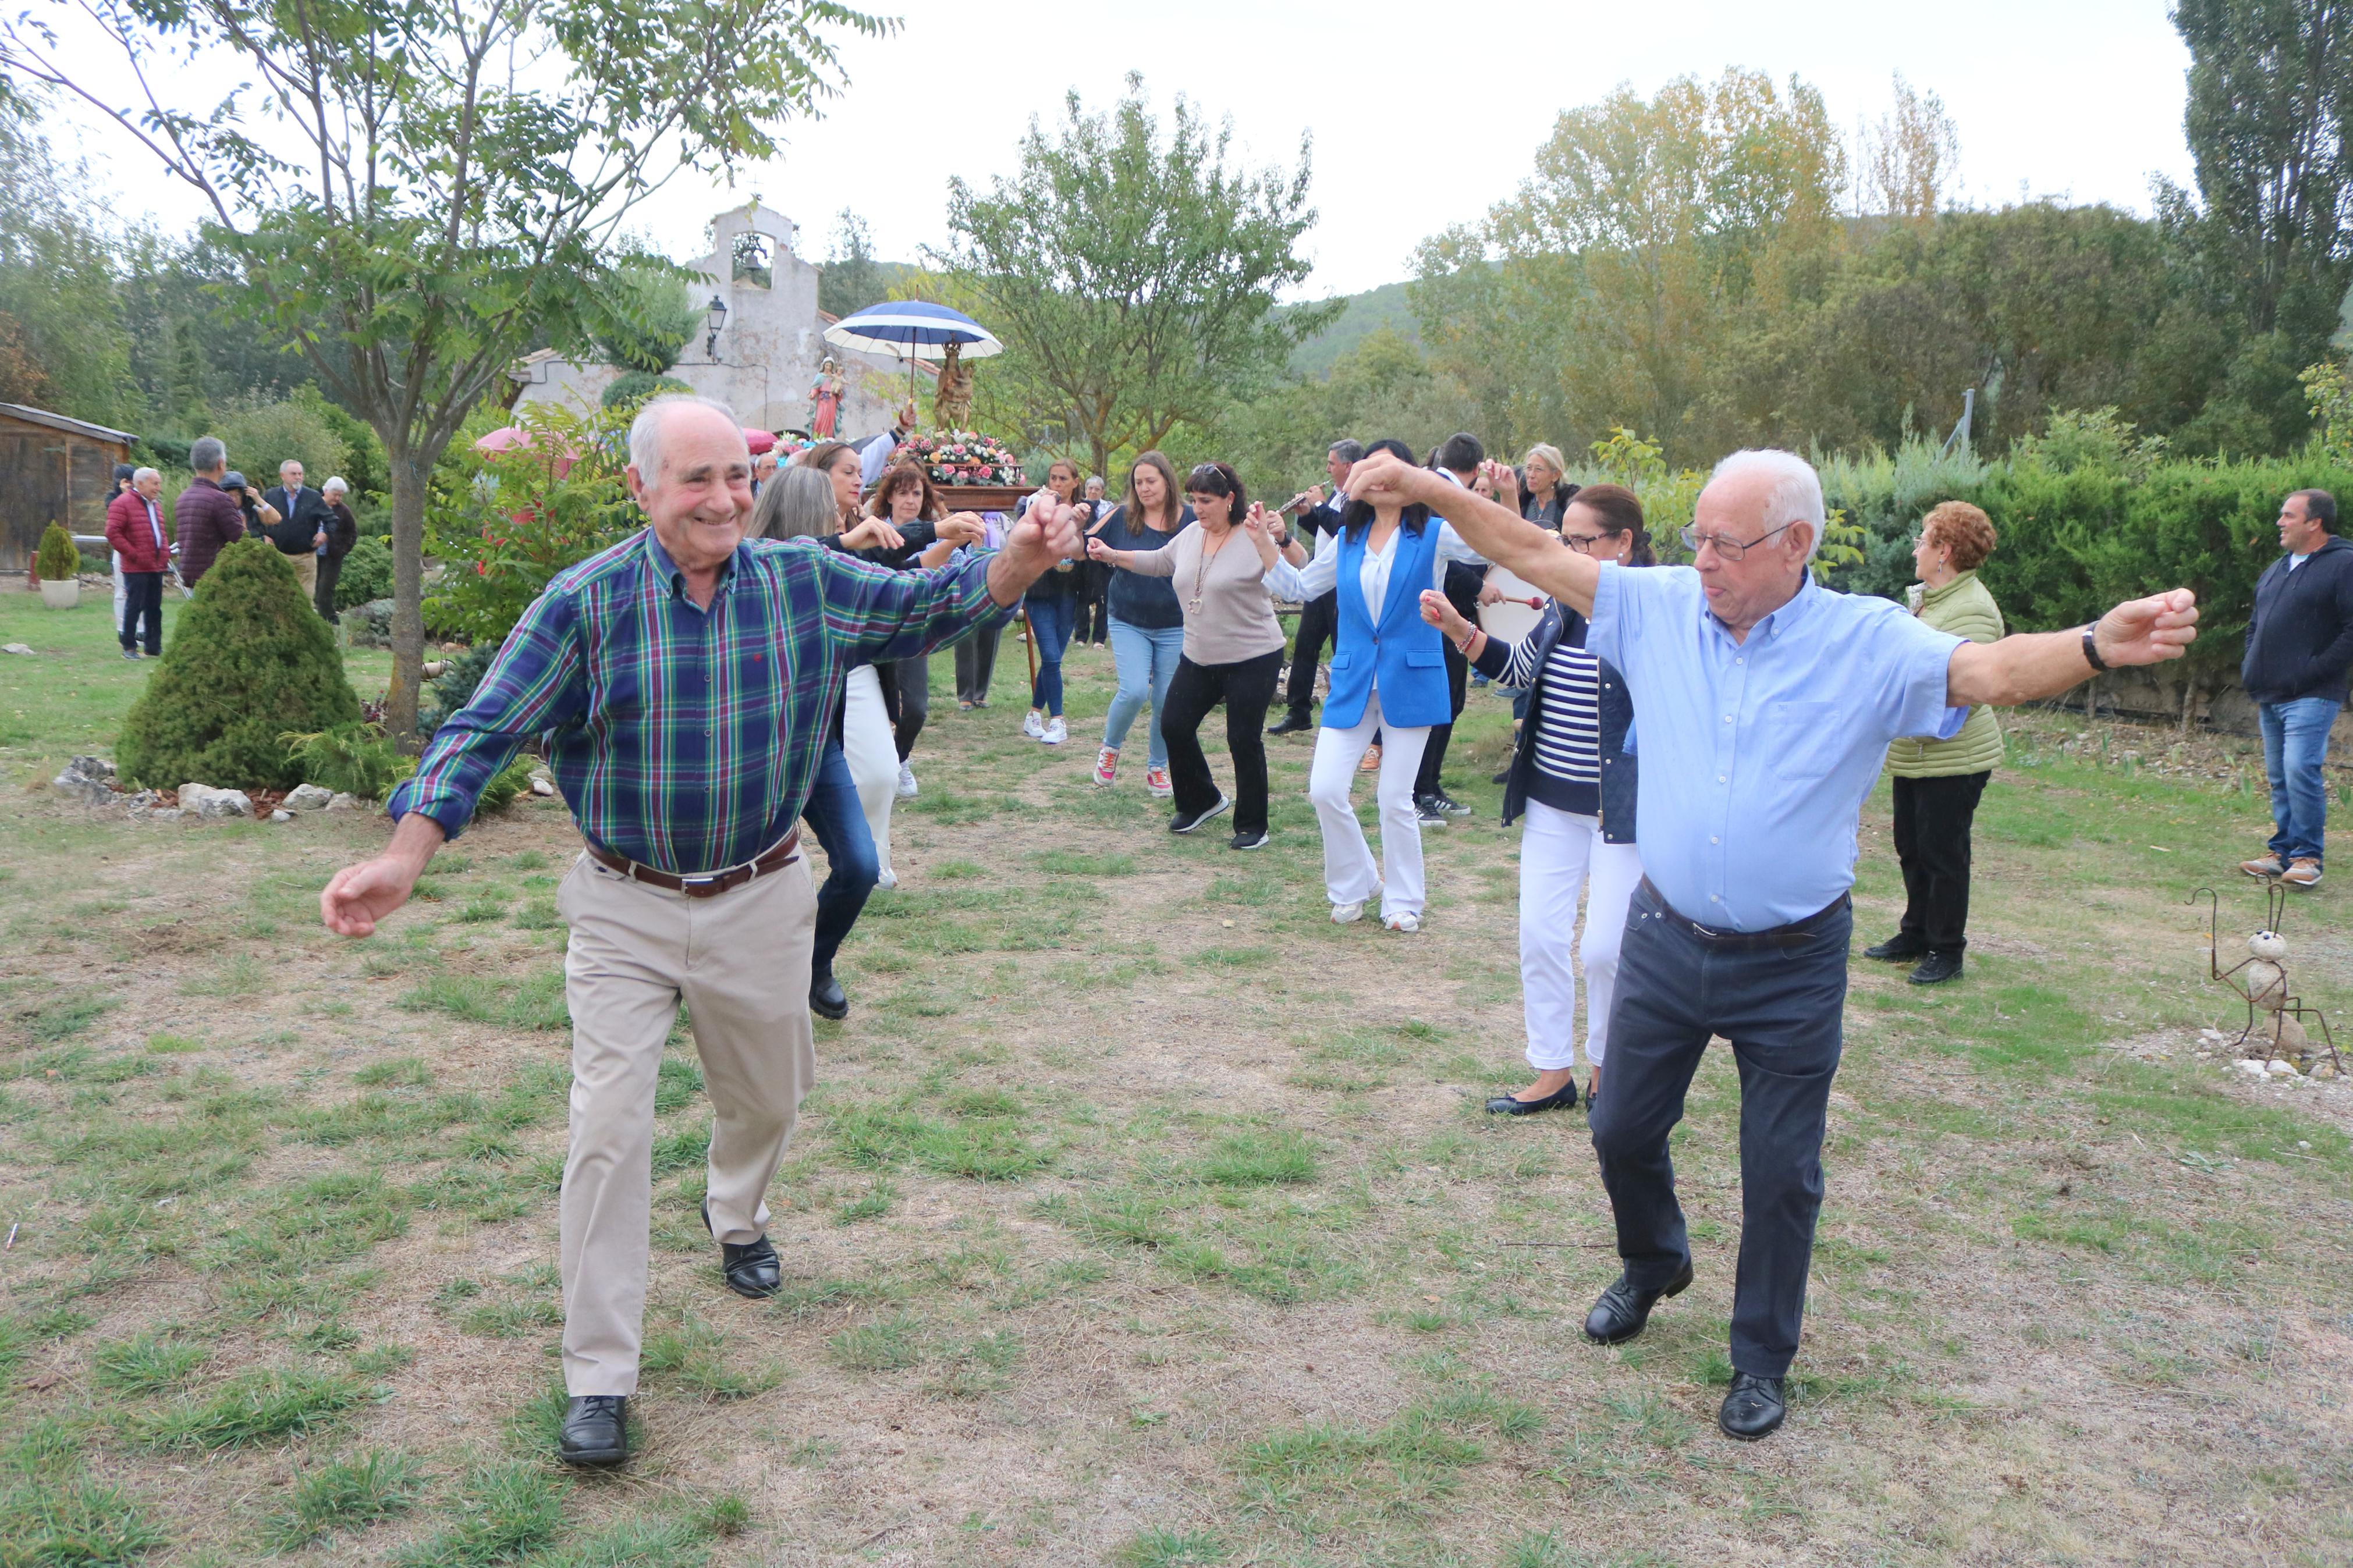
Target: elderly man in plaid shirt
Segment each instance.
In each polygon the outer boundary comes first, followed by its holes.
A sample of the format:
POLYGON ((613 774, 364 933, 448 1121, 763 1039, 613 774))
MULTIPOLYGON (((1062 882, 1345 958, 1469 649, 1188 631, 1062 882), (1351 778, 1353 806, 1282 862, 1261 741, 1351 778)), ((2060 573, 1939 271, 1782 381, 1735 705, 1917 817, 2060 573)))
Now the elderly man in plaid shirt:
POLYGON ((816 1069, 807 1000, 815 901, 796 828, 847 673, 855 664, 914 657, 1008 616, 1033 578, 1081 547, 1068 506, 1034 507, 1004 544, 932 570, 893 573, 805 541, 746 540, 752 467, 740 425, 722 404, 670 396, 649 403, 629 431, 628 486, 652 526, 558 575, 523 614, 468 706, 444 724, 389 805, 397 825, 385 854, 339 872, 321 895, 327 926, 362 938, 404 902, 438 847, 464 828, 487 782, 537 734, 586 843, 558 894, 567 927, 566 997, 575 1025, 569 1145, 560 1205, 567 1413, 559 1456, 573 1465, 617 1465, 627 1459, 626 1398, 635 1392, 648 1271, 654 1089, 663 1048, 681 998, 687 1005, 715 1112, 703 1218, 720 1245, 724 1281, 741 1295, 765 1297, 780 1283, 764 1200, 816 1069))

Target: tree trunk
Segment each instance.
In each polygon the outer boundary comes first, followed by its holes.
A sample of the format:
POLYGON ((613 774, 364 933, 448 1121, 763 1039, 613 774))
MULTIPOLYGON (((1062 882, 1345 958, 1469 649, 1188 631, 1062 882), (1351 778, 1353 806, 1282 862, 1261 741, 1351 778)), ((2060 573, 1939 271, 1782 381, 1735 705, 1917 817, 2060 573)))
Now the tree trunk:
POLYGON ((433 459, 411 449, 388 459, 392 490, 391 551, 394 568, 393 673, 385 705, 384 722, 388 732, 406 742, 416 738, 424 637, 421 605, 423 561, 422 545, 425 508, 433 459))

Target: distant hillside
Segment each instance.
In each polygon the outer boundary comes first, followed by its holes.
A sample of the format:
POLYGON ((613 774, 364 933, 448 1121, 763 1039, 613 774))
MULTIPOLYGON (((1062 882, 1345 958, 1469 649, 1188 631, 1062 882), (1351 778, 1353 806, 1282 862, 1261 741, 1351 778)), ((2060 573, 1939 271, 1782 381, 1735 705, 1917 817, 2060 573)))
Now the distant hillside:
POLYGON ((1328 329, 1302 343, 1292 356, 1291 368, 1300 374, 1319 378, 1328 375, 1339 357, 1380 327, 1390 326, 1409 342, 1418 342, 1418 325, 1407 304, 1406 283, 1397 282, 1346 298, 1346 308, 1328 329))

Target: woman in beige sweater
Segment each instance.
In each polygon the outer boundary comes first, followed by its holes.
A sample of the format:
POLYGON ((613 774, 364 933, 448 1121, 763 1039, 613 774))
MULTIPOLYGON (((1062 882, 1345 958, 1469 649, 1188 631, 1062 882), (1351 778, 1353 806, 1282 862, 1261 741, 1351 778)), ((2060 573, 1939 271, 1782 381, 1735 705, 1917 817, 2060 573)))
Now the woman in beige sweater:
MULTIPOLYGON (((1973 815, 1988 780, 2004 752, 2000 730, 1990 708, 1972 710, 1957 732, 1948 740, 1899 739, 1890 748, 1888 765, 1893 777, 1894 837, 1906 889, 1907 906, 1897 935, 1865 951, 1869 958, 1916 963, 1909 981, 1925 985, 1950 980, 1961 973, 1968 898, 1973 815)), ((1946 501, 1927 512, 1914 555, 1921 581, 1908 591, 1914 613, 1928 626, 1982 644, 2000 640, 2005 630, 2000 609, 1976 573, 1995 547, 1997 533, 1984 511, 1965 502, 1946 501)))
POLYGON ((1196 519, 1161 550, 1126 552, 1090 539, 1090 557, 1144 575, 1170 577, 1183 616, 1183 649, 1161 716, 1176 810, 1170 831, 1189 834, 1231 807, 1235 815, 1230 848, 1247 851, 1263 847, 1268 837, 1268 788, 1262 729, 1284 656, 1285 639, 1263 580, 1276 562, 1279 521, 1249 503, 1241 482, 1229 465, 1199 464, 1186 479, 1186 499, 1196 519), (1227 710, 1227 738, 1235 770, 1236 797, 1230 800, 1217 786, 1198 732, 1208 713, 1222 701, 1227 710))

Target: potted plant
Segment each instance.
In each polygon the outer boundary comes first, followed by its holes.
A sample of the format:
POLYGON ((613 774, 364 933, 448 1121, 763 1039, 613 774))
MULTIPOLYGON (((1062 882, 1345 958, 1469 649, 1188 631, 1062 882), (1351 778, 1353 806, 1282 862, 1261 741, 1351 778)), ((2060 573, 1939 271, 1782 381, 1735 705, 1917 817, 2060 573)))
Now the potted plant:
POLYGON ((79 556, 70 535, 54 521, 45 530, 37 549, 35 567, 44 604, 53 609, 70 609, 77 605, 79 594, 79 556))

